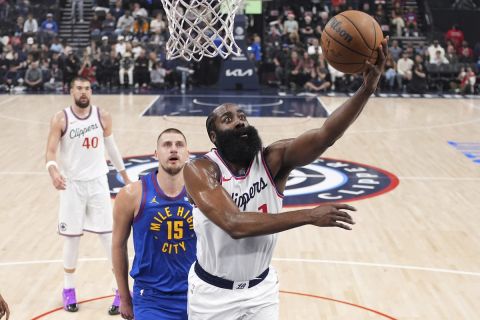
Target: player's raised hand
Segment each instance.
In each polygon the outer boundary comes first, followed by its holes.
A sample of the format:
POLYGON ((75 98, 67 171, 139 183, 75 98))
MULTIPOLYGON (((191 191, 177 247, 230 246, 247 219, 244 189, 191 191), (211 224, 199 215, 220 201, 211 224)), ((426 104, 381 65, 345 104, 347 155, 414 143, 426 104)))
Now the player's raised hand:
POLYGON ((368 61, 366 61, 367 68, 363 75, 364 79, 364 84, 367 90, 372 93, 375 91, 378 85, 380 78, 383 73, 386 61, 388 54, 388 44, 389 36, 382 40, 381 45, 377 49, 378 56, 377 60, 375 64, 373 64, 368 61))
POLYGON ((347 230, 351 230, 350 225, 356 224, 355 223, 352 218, 345 210, 356 211, 354 207, 344 204, 329 204, 327 205, 323 205, 310 209, 310 213, 312 220, 311 224, 321 227, 337 227, 342 228, 347 230))

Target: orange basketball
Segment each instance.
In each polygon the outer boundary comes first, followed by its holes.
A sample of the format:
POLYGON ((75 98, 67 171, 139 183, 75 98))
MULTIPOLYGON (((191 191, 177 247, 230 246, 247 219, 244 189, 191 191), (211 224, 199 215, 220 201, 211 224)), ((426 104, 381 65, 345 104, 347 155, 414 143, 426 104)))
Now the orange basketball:
POLYGON ((321 44, 324 56, 329 64, 336 69, 345 73, 351 74, 363 72, 366 68, 366 63, 367 60, 374 64, 378 57, 377 49, 383 39, 383 34, 379 25, 375 19, 362 11, 350 10, 338 14, 329 20, 325 27, 321 37, 321 44))

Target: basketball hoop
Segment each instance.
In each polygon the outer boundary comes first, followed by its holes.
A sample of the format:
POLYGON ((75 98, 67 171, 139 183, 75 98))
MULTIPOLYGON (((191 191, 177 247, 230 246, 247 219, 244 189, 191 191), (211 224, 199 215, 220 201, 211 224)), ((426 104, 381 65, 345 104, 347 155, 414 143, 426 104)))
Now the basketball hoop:
POLYGON ((214 57, 218 55, 225 59, 231 54, 238 56, 241 52, 234 39, 233 32, 234 21, 235 15, 243 0, 161 0, 165 10, 167 17, 170 36, 166 44, 167 60, 182 58, 188 61, 192 60, 199 61, 204 57, 214 57))

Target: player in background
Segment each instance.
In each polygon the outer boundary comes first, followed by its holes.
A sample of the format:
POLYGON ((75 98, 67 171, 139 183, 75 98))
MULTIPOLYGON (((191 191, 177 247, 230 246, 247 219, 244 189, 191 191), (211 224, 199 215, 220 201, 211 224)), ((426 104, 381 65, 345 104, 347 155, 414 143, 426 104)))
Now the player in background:
POLYGON ((121 313, 123 318, 139 320, 161 319, 166 320, 187 320, 187 306, 188 272, 196 257, 196 238, 193 228, 192 207, 187 198, 183 177, 183 168, 188 158, 187 142, 183 133, 176 129, 170 128, 163 131, 158 137, 155 155, 159 162, 158 169, 140 178, 141 179, 122 188, 116 198, 114 207, 113 250, 113 263, 121 300, 121 313), (133 230, 134 258, 130 275, 134 279, 133 294, 133 304, 130 294, 128 279, 128 260, 127 243, 131 230, 133 230))
MULTIPOLYGON (((110 193, 107 178, 108 168, 105 157, 105 149, 113 164, 122 177, 125 184, 130 184, 125 168, 123 160, 117 147, 112 132, 112 118, 109 113, 91 104, 92 93, 91 84, 87 79, 77 77, 72 80, 70 92, 73 99, 72 105, 56 113, 51 120, 46 151, 46 166, 54 186, 60 193, 58 233, 64 237, 63 258, 64 272, 63 306, 66 311, 74 312, 78 310, 75 287, 74 276, 77 264, 80 238, 84 231, 97 233, 107 254, 108 259, 111 264, 112 218, 112 211, 110 193)), ((119 314, 119 299, 117 289, 109 314, 119 314)))

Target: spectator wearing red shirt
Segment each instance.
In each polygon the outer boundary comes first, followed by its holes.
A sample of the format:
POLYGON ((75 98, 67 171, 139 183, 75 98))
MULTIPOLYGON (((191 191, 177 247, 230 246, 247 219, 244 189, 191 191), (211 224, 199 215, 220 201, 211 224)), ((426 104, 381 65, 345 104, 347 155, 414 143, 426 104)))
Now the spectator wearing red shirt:
POLYGON ((78 73, 78 75, 89 80, 93 88, 98 88, 98 83, 96 79, 96 69, 92 64, 89 58, 85 57, 82 65, 78 73))
POLYGON ((446 42, 450 40, 452 42, 456 49, 458 49, 461 47, 462 43, 464 40, 464 35, 463 31, 459 30, 457 26, 458 25, 453 25, 451 29, 446 32, 445 38, 446 42))
POLYGON ((345 5, 346 4, 346 0, 332 0, 331 3, 332 7, 340 7, 345 5))

